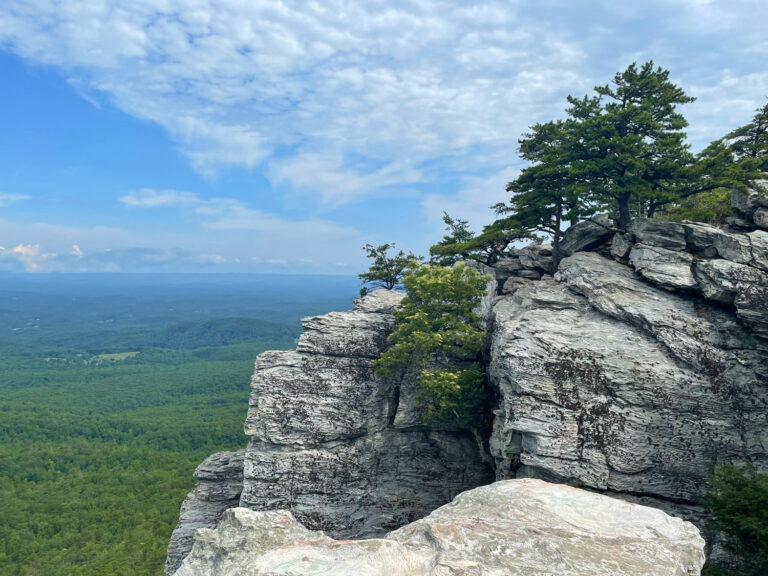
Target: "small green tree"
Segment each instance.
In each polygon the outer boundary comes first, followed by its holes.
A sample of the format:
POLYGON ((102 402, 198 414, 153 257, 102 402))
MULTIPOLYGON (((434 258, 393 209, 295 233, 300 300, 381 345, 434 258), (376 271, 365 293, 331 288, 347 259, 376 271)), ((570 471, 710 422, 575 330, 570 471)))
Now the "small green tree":
POLYGON ((523 169, 517 178, 507 184, 507 191, 512 193, 511 203, 496 205, 498 214, 512 214, 519 227, 531 233, 542 232, 550 236, 553 244, 553 259, 556 267, 560 260, 560 242, 564 233, 563 227, 565 223, 575 224, 579 218, 594 213, 596 206, 590 206, 588 191, 571 168, 577 158, 575 154, 579 148, 577 123, 572 120, 536 124, 520 139, 520 157, 532 163, 523 169))
POLYGON ((447 233, 439 243, 430 248, 430 263, 441 266, 451 266, 462 259, 462 255, 454 252, 440 253, 440 247, 450 247, 458 245, 462 245, 471 240, 475 235, 469 228, 468 221, 460 219, 454 219, 444 210, 442 219, 446 226, 447 233))
POLYGON ((737 559, 737 565, 720 573, 724 573, 742 576, 765 576, 768 572, 768 474, 758 474, 752 466, 743 469, 730 465, 721 465, 716 468, 713 478, 713 487, 706 500, 706 504, 712 515, 711 526, 725 536, 724 547, 737 559))
POLYGON ((365 285, 361 291, 361 296, 368 292, 368 287, 378 288, 393 289, 400 287, 404 275, 408 269, 419 265, 422 259, 411 252, 406 253, 401 250, 393 255, 389 254, 390 249, 394 251, 395 243, 376 246, 367 243, 363 249, 366 253, 367 257, 373 261, 368 271, 358 275, 365 285))
POLYGON ((519 240, 531 238, 529 231, 524 228, 512 217, 504 217, 484 227, 481 233, 463 242, 449 243, 440 243, 430 247, 430 254, 434 262, 438 263, 442 259, 449 260, 473 260, 491 266, 502 257, 511 244, 519 240))
POLYGON ((475 310, 479 305, 490 277, 481 275, 464 263, 451 267, 425 265, 407 271, 403 281, 407 294, 395 314, 397 326, 389 338, 392 347, 373 363, 378 376, 389 377, 396 373, 412 372, 419 375, 419 397, 425 422, 442 423, 471 427, 482 412, 485 400, 482 369, 477 361, 483 348, 484 336, 480 326, 480 319, 475 310))
POLYGON ((768 102, 762 107, 757 109, 756 113, 751 122, 734 130, 723 138, 737 160, 753 160, 757 162, 756 167, 764 173, 768 171, 768 102))

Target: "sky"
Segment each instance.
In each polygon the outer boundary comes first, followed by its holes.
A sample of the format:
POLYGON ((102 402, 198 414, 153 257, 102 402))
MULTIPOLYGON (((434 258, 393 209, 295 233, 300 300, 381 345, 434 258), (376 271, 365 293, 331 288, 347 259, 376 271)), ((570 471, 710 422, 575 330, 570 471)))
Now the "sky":
POLYGON ((153 0, 2 0, 0 12, 0 272, 260 272, 350 274, 366 267, 362 245, 388 242, 423 255, 443 235, 442 211, 469 220, 476 231, 494 219, 490 206, 507 198, 504 187, 524 165, 517 155, 518 140, 531 124, 563 117, 567 94, 582 96, 632 63, 650 60, 671 71, 671 79, 698 100, 682 109, 689 121, 688 137, 694 151, 749 120, 768 95, 768 3, 763 0, 528 1, 404 0, 377 1, 153 0))

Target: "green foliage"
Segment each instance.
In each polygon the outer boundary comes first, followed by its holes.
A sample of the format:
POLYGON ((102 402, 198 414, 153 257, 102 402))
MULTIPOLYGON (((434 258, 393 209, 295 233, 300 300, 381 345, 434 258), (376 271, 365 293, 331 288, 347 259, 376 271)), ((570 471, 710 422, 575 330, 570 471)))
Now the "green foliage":
POLYGON ((675 221, 684 221, 684 220, 717 224, 723 223, 727 217, 732 216, 734 212, 731 201, 731 189, 720 188, 693 195, 683 199, 678 203, 659 213, 659 219, 675 221))
POLYGON ((579 150, 578 133, 578 124, 572 120, 533 125, 520 141, 520 156, 532 164, 524 168, 518 177, 507 184, 507 191, 513 194, 509 205, 502 204, 495 206, 499 214, 512 214, 519 227, 531 233, 542 232, 553 238, 553 256, 556 266, 560 259, 559 245, 563 235, 563 224, 567 222, 574 223, 581 217, 592 214, 596 209, 590 207, 586 194, 581 189, 570 168, 577 159, 575 152, 579 150))
POLYGON ((425 370, 421 371, 420 389, 418 399, 424 410, 424 422, 429 424, 449 422, 454 422, 466 427, 477 426, 478 418, 481 414, 486 401, 484 385, 484 375, 478 364, 474 363, 467 368, 454 370, 425 370))
POLYGON ((460 263, 453 267, 423 266, 408 271, 403 281, 407 294, 396 313, 396 326, 389 338, 392 345, 375 363, 376 374, 385 377, 407 373, 417 374, 420 378, 420 393, 425 421, 449 423, 469 427, 476 419, 484 403, 483 380, 477 360, 482 350, 484 335, 480 328, 480 320, 474 310, 479 305, 489 278, 481 275, 465 264, 460 263))
POLYGON ((758 108, 751 122, 734 130, 724 137, 725 142, 737 161, 756 161, 754 167, 764 173, 768 171, 768 101, 762 108, 758 108))
POLYGON ((248 439, 242 434, 254 357, 264 350, 294 348, 301 316, 346 307, 355 289, 355 278, 338 280, 265 277, 215 279, 186 277, 155 280, 124 274, 118 279, 91 274, 68 279, 64 276, 4 277, 0 293, 0 507, 0 573, 4 576, 161 576, 170 534, 177 520, 181 503, 193 483, 192 472, 211 452, 243 448, 248 439), (307 296, 306 282, 323 283, 318 300, 307 296), (255 311, 272 321, 238 317, 255 311))
POLYGON ((418 265, 422 259, 411 252, 406 253, 401 250, 393 255, 389 254, 390 249, 394 249, 396 245, 387 243, 379 246, 368 244, 363 248, 367 257, 373 261, 368 271, 357 275, 364 283, 376 288, 394 289, 400 287, 403 277, 407 270, 418 265))
POLYGON ((590 197, 603 206, 617 209, 620 227, 626 228, 632 216, 631 205, 636 205, 636 213, 651 215, 660 206, 679 198, 680 188, 689 181, 694 158, 685 142, 687 122, 682 114, 677 111, 677 106, 694 101, 669 80, 669 71, 654 67, 654 63, 650 61, 639 67, 633 62, 626 70, 615 75, 611 84, 595 87, 596 96, 579 98, 569 97, 569 117, 575 121, 579 145, 576 149, 577 161, 570 166, 571 177, 576 184, 585 183, 588 187, 590 197))
POLYGON ((475 234, 468 228, 468 221, 460 219, 453 219, 447 212, 443 212, 443 221, 446 225, 447 234, 443 236, 442 240, 430 248, 430 263, 441 266, 451 266, 460 260, 465 256, 458 252, 454 251, 452 247, 465 244, 474 238, 475 234), (450 247, 446 252, 440 252, 444 247, 450 247))
POLYGON ((467 259, 474 260, 490 266, 498 261, 511 244, 519 240, 531 238, 529 231, 520 226, 514 218, 502 218, 489 225, 484 227, 481 233, 462 242, 450 243, 441 242, 431 247, 430 252, 433 262, 439 264, 467 259))
POLYGON ((768 474, 758 474, 752 466, 742 470, 732 465, 717 466, 713 479, 713 488, 706 501, 707 506, 712 515, 711 527, 725 535, 724 546, 738 561, 737 566, 720 569, 721 573, 743 576, 763 576, 768 573, 768 474))

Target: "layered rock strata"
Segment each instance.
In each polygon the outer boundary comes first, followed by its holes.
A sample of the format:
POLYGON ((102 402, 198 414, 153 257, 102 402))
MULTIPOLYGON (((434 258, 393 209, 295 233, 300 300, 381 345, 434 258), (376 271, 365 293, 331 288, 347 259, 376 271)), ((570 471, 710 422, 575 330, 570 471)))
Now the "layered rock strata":
POLYGON ((178 525, 173 531, 168 548, 165 569, 165 574, 174 574, 192 547, 194 536, 198 528, 213 528, 217 526, 225 510, 238 506, 243 485, 243 470, 244 450, 234 452, 221 452, 212 455, 197 467, 194 476, 197 481, 195 487, 182 503, 178 525))
POLYGON ((309 530, 286 511, 256 512, 238 507, 227 512, 218 530, 200 530, 194 548, 176 576, 262 575, 411 576, 466 575, 481 576, 527 576, 535 573, 577 576, 699 576, 704 560, 704 542, 693 524, 669 516, 656 509, 630 504, 586 491, 533 480, 510 480, 462 493, 450 504, 442 507, 423 518, 389 534, 384 538, 353 541, 335 541, 321 532, 309 530))
MULTIPOLYGON (((697 521, 703 517, 702 500, 716 462, 751 463, 768 472, 768 276, 765 272, 764 230, 739 231, 700 224, 637 220, 628 233, 603 238, 602 254, 580 251, 563 260, 554 279, 531 283, 498 300, 494 308, 489 373, 499 398, 491 444, 499 478, 532 476, 593 488, 628 499, 638 499, 697 521)), ((587 224, 586 238, 594 249, 595 226, 587 224)))

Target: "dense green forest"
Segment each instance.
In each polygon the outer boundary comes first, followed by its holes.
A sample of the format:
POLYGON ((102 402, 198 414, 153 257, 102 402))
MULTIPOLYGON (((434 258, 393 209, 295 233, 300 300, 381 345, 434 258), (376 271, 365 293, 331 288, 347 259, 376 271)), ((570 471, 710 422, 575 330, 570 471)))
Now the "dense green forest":
POLYGON ((272 286, 262 278, 194 282, 171 279, 124 279, 34 279, 0 276, 0 574, 6 576, 46 575, 161 575, 167 543, 182 500, 193 484, 193 468, 214 451, 242 448, 247 441, 242 431, 254 357, 262 350, 293 347, 300 330, 299 317, 348 307, 357 286, 355 279, 274 278, 272 286), (303 289, 309 282, 316 286, 315 296, 308 297, 303 289))

